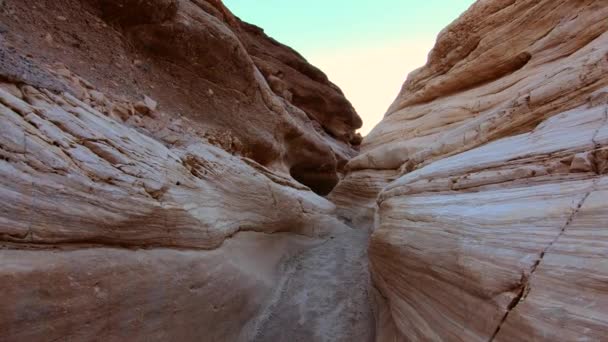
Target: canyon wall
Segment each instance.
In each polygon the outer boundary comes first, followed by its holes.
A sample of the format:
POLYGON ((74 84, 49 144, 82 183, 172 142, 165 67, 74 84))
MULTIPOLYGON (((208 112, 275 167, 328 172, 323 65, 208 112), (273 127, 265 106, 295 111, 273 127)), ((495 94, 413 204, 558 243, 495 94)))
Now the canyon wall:
POLYGON ((347 160, 357 153, 359 117, 337 87, 297 53, 266 36, 262 30, 238 20, 218 1, 154 0, 0 1, 0 294, 0 341, 202 341, 306 340, 370 340, 373 336, 373 316, 368 299, 367 234, 353 230, 335 217, 336 205, 317 194, 327 193, 335 186, 347 160))
POLYGON ((385 306, 378 317, 379 340, 446 341, 569 341, 578 340, 599 341, 608 336, 608 175, 608 7, 603 0, 519 0, 480 0, 440 34, 425 66, 410 74, 401 91, 380 124, 364 139, 360 154, 346 165, 350 173, 331 196, 339 207, 339 213, 358 226, 375 225, 369 248, 372 276, 385 306))

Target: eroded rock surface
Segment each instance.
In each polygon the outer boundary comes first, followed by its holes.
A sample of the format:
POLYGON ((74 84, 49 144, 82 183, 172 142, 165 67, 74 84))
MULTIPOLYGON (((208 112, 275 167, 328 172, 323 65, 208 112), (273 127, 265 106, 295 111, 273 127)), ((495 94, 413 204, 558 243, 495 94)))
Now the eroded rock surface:
POLYGON ((487 0, 478 2, 441 33, 426 66, 412 73, 382 122, 365 139, 357 156, 359 118, 337 87, 299 54, 266 36, 261 29, 240 21, 218 0, 60 0, 0 0, 0 294, 0 336, 2 341, 285 341, 428 341, 601 340, 608 335, 608 206, 608 8, 603 0, 487 0))
POLYGON ((604 1, 523 1, 479 1, 441 33, 426 66, 410 74, 398 97, 381 122, 363 142, 362 153, 346 165, 352 171, 332 194, 342 213, 358 222, 371 222, 375 214, 375 228, 369 247, 372 275, 390 314, 381 312, 379 322, 382 340, 505 341, 602 340, 608 333, 607 305, 608 207, 606 203, 608 126, 608 8, 604 1), (360 197, 347 196, 358 185, 364 186, 360 197))
MULTIPOLYGON (((246 157, 234 156, 197 135, 196 125, 186 119, 175 119, 147 107, 145 117, 129 102, 113 101, 110 96, 89 87, 80 79, 63 69, 58 72, 85 89, 82 100, 68 93, 58 94, 26 85, 0 84, 1 148, 0 236, 2 241, 0 276, 0 287, 5 295, 0 313, 0 332, 6 341, 68 339, 77 340, 200 340, 249 340, 259 328, 247 323, 257 318, 282 290, 279 286, 289 274, 285 270, 290 259, 332 240, 336 234, 349 235, 351 230, 335 218, 335 206, 285 174, 271 170, 246 157), (178 134, 179 145, 168 144, 178 134), (202 324, 221 320, 226 323, 202 324)), ((353 311, 362 327, 369 327, 373 321, 367 300, 367 287, 363 285, 360 300, 339 309, 328 303, 326 312, 316 311, 317 319, 335 319, 353 311)), ((317 293, 329 298, 349 283, 368 284, 367 257, 352 258, 359 268, 348 268, 341 277, 332 278, 336 288, 317 293)), ((322 338, 326 328, 348 340, 350 325, 326 326, 303 322, 299 327, 305 332, 316 331, 322 338)), ((352 240, 357 252, 364 249, 365 240, 352 240)))
MULTIPOLYGON (((173 116, 184 116, 203 126, 207 134, 219 137, 225 149, 247 156, 261 164, 285 172, 292 170, 296 179, 322 194, 328 193, 336 184, 346 162, 356 154, 356 129, 361 126, 361 120, 338 88, 329 81, 325 75, 294 51, 269 38, 259 30, 238 20, 218 1, 161 0, 143 1, 67 0, 60 3, 50 0, 5 1, 0 15, 7 28, 4 37, 4 49, 17 48, 31 62, 46 64, 60 62, 104 91, 136 99, 146 95, 154 99, 164 111, 173 116)), ((2 74, 14 74, 10 66, 2 74)))
POLYGON ((315 335, 315 340, 370 340, 373 336, 373 317, 367 293, 370 280, 365 249, 368 235, 357 233, 337 218, 335 204, 318 195, 332 190, 347 160, 356 154, 355 131, 361 121, 340 91, 320 71, 307 63, 301 56, 232 16, 218 1, 6 1, 0 2, 0 119, 0 293, 0 341, 244 341, 280 334, 284 327, 294 326, 296 340, 315 335), (293 305, 287 294, 303 290, 304 283, 312 286, 299 304, 318 303, 307 311, 284 317, 275 309, 293 305), (331 277, 315 282, 301 268, 331 277), (346 289, 356 283, 356 298, 346 289))

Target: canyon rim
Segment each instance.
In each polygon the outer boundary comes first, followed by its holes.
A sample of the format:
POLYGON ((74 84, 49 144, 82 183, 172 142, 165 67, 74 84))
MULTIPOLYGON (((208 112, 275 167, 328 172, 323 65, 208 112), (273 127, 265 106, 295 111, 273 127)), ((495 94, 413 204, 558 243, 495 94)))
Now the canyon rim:
POLYGON ((608 8, 606 0, 480 0, 441 32, 425 66, 411 73, 381 122, 364 139, 356 132, 363 123, 341 90, 297 52, 266 35, 262 29, 238 19, 218 0, 3 0, 0 9, 0 341, 604 341, 608 335, 608 8))

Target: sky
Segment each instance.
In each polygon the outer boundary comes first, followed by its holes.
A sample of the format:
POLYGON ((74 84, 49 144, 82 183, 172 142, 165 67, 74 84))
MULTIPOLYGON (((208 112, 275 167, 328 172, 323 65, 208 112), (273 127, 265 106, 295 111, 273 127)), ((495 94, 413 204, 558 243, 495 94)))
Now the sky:
POLYGON ((340 87, 365 122, 360 132, 365 136, 380 120, 397 95, 408 73, 419 67, 423 66, 439 32, 469 7, 475 0, 224 0, 225 5, 240 18, 263 28, 268 35, 295 49, 311 63, 326 73, 331 81, 340 87))

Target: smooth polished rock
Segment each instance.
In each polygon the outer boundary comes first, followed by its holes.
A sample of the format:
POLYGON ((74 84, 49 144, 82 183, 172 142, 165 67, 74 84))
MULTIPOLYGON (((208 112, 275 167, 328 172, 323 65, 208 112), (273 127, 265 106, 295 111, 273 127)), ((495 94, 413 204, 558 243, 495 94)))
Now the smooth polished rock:
MULTIPOLYGON (((608 333, 608 301, 606 233, 608 229, 606 195, 606 154, 608 122, 608 9, 602 1, 479 1, 441 33, 426 66, 410 74, 400 94, 379 125, 363 141, 361 155, 350 161, 344 188, 363 174, 386 183, 379 192, 376 186, 360 182, 368 208, 375 208, 374 232, 369 247, 372 276, 385 304, 378 311, 382 340, 444 341, 599 340, 608 333)), ((357 220, 357 211, 350 209, 346 216, 357 220)), ((339 199, 343 197, 340 184, 334 191, 339 199)))

